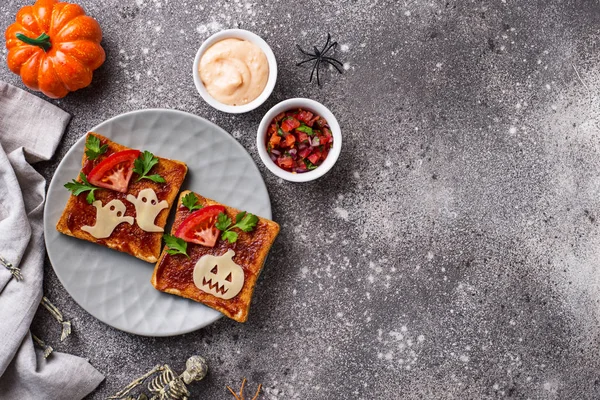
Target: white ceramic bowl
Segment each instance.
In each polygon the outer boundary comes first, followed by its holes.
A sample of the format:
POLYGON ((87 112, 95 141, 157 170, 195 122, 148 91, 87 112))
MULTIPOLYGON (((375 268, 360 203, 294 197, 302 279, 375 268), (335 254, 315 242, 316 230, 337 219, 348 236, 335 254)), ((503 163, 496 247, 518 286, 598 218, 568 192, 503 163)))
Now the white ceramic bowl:
POLYGON ((331 111, 319 102, 310 99, 302 98, 294 98, 280 102, 268 111, 262 119, 259 126, 257 134, 257 147, 260 158, 268 169, 277 176, 283 179, 294 182, 305 182, 314 180, 326 174, 333 166, 337 160, 341 152, 342 140, 341 130, 337 120, 331 111), (268 128, 271 122, 276 116, 282 112, 298 109, 299 108, 309 111, 324 118, 327 121, 333 136, 333 145, 327 157, 320 166, 313 170, 301 173, 294 173, 286 171, 278 166, 271 159, 266 149, 266 136, 268 128))
POLYGON ((237 114, 251 111, 263 104, 273 91, 277 78, 277 63, 273 52, 269 45, 259 36, 249 31, 240 29, 228 29, 214 34, 203 42, 196 55, 193 67, 193 77, 196 88, 204 100, 214 108, 224 112, 237 114), (217 42, 229 38, 235 38, 249 41, 258 46, 266 55, 269 66, 269 75, 267 83, 262 93, 255 99, 249 103, 238 106, 227 105, 216 100, 208 93, 200 77, 199 68, 200 60, 205 51, 217 42))

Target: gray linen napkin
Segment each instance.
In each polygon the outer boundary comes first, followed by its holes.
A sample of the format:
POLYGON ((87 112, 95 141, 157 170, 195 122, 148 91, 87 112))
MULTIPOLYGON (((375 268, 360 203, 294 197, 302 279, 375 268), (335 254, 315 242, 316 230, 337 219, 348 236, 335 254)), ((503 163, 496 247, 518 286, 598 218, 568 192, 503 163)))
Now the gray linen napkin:
POLYGON ((45 181, 28 162, 47 160, 52 157, 70 118, 68 114, 46 101, 15 87, 0 81, 0 257, 19 269, 23 278, 20 282, 0 262, 0 399, 80 399, 92 391, 105 378, 85 360, 71 355, 54 353, 46 360, 39 350, 34 348, 29 328, 42 296, 43 264, 45 249, 43 238, 43 209, 45 197, 45 181))

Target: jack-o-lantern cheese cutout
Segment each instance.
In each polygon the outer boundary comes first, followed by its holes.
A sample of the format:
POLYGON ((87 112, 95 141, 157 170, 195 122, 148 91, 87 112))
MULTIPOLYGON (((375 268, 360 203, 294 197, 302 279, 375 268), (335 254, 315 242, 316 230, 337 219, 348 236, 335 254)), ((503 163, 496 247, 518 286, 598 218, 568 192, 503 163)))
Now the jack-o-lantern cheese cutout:
POLYGON ((194 283, 198 289, 222 299, 228 300, 236 296, 242 289, 244 282, 244 270, 232 260, 236 253, 230 249, 222 256, 205 255, 200 258, 196 264, 194 269, 193 276, 194 283))

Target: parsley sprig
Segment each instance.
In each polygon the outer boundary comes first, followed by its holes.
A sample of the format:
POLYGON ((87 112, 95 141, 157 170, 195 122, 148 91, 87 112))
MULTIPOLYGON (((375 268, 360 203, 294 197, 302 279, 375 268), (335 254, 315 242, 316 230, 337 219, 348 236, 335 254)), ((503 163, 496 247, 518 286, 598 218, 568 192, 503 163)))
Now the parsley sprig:
POLYGON ((187 242, 180 238, 168 234, 164 234, 163 239, 165 243, 168 248, 166 249, 167 253, 171 255, 182 254, 189 258, 190 258, 187 252, 187 242))
POLYGON ((103 154, 108 150, 108 144, 100 145, 100 139, 92 135, 88 135, 85 145, 86 148, 85 153, 88 159, 93 161, 103 154))
POLYGON ((95 200, 94 192, 100 188, 93 185, 89 183, 85 174, 82 171, 79 176, 83 182, 79 182, 74 179, 72 181, 65 184, 64 187, 71 191, 74 196, 77 196, 82 193, 89 191, 88 196, 87 194, 86 200, 88 204, 92 204, 95 200))
POLYGON ((142 179, 148 179, 154 182, 159 183, 164 183, 165 179, 158 174, 148 175, 149 171, 159 162, 158 158, 148 151, 144 151, 134 162, 134 167, 133 171, 139 175, 137 181, 140 181, 142 179))
POLYGON ((195 194, 191 192, 182 198, 182 204, 189 209, 190 212, 204 208, 203 207, 203 205, 199 203, 198 199, 195 195, 195 194))
POLYGON ((258 222, 258 217, 255 215, 244 211, 237 214, 235 224, 232 221, 226 214, 222 212, 218 215, 216 224, 215 225, 218 229, 222 231, 221 240, 227 240, 231 243, 237 242, 238 234, 231 229, 237 228, 244 232, 250 232, 255 228, 258 222))

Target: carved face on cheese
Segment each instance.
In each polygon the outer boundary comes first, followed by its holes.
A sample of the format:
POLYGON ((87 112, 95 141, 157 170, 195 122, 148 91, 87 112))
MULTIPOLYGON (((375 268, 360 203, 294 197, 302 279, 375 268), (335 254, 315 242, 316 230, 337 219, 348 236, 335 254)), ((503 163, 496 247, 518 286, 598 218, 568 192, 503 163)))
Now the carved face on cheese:
POLYGON ((242 267, 235 263, 232 258, 236 253, 231 249, 221 256, 203 255, 196 264, 194 269, 193 276, 194 284, 201 290, 222 299, 228 300, 236 296, 241 290, 243 286, 245 277, 242 267))

